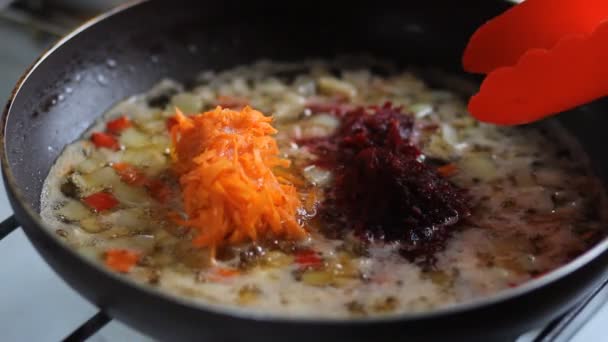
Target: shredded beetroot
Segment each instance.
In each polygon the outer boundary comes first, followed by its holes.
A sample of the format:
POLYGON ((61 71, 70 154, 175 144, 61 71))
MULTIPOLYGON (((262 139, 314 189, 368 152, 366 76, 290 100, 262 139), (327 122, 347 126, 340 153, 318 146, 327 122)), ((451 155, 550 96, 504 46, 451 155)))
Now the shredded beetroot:
POLYGON ((410 260, 421 259, 432 260, 434 253, 442 248, 449 233, 448 227, 457 223, 460 219, 469 215, 469 209, 463 191, 441 176, 435 169, 423 164, 421 151, 410 140, 414 125, 413 116, 402 114, 400 108, 395 108, 388 103, 381 107, 360 108, 343 115, 340 131, 328 138, 303 141, 319 158, 318 165, 334 170, 335 178, 334 186, 327 191, 326 198, 320 209, 321 218, 326 222, 330 234, 339 234, 345 230, 354 230, 363 238, 400 242, 402 254, 410 260))

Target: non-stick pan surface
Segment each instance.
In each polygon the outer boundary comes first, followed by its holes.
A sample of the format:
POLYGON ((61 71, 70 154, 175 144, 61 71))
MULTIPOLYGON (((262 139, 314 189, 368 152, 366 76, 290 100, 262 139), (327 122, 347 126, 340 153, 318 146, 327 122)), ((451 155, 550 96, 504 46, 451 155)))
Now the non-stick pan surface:
MULTIPOLYGON (((200 70, 225 68, 265 58, 287 60, 365 53, 392 60, 403 65, 432 66, 454 71, 460 70, 460 55, 468 37, 479 24, 507 8, 508 4, 497 0, 469 1, 402 1, 397 4, 381 1, 349 2, 256 2, 175 0, 143 2, 122 8, 95 20, 63 40, 39 60, 18 85, 4 115, 2 161, 6 186, 16 215, 30 239, 47 261, 72 287, 113 316, 148 334, 163 340, 254 341, 282 340, 297 341, 324 341, 421 340, 426 339, 459 340, 509 338, 544 323, 562 313, 588 290, 605 272, 608 262, 606 241, 570 264, 544 278, 488 299, 435 312, 384 319, 366 319, 351 321, 298 320, 257 316, 192 304, 133 284, 86 261, 62 245, 42 224, 38 215, 40 192, 46 174, 64 146, 74 140, 100 115, 114 103, 132 94, 144 91, 166 76, 187 82, 200 70)), ((601 148, 608 121, 599 104, 564 116, 572 133, 578 137, 592 157, 599 175, 608 180, 608 161, 601 148)))

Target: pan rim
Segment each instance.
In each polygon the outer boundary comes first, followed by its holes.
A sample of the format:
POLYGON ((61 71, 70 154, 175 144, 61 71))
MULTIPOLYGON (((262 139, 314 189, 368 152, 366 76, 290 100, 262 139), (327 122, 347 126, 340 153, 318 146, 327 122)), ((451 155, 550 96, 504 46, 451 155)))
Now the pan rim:
POLYGON ((234 318, 275 323, 289 323, 319 325, 333 325, 338 326, 412 322, 431 319, 435 319, 485 308, 517 298, 540 289, 569 275, 592 261, 608 250, 608 237, 571 261, 551 271, 542 277, 530 280, 517 287, 503 290, 487 297, 482 297, 424 312, 353 318, 323 318, 303 316, 282 316, 278 313, 266 313, 223 305, 196 301, 139 283, 130 278, 122 276, 108 270, 100 264, 82 256, 76 251, 68 246, 52 233, 48 224, 43 221, 39 213, 24 200, 25 196, 17 184, 9 162, 6 147, 6 132, 8 121, 14 106, 14 100, 18 97, 23 86, 36 71, 41 64, 58 49, 67 44, 75 37, 85 32, 90 28, 121 13, 151 0, 132 0, 93 18, 76 28, 54 44, 35 61, 24 73, 15 86, 2 114, 2 128, 0 132, 0 162, 6 185, 6 191, 14 197, 16 205, 37 225, 33 228, 43 230, 45 235, 53 241, 54 246, 64 249, 72 257, 77 258, 83 263, 122 285, 162 299, 176 305, 234 318))

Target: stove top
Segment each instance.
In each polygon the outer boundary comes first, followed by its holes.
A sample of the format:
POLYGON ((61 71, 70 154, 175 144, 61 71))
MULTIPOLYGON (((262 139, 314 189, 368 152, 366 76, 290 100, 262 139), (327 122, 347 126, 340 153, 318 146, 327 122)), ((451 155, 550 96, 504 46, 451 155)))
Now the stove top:
MULTIPOLYGON (((45 263, 31 245, 13 218, 3 184, 0 183, 0 220, 6 219, 0 225, 0 322, 2 341, 90 341, 94 342, 115 341, 147 342, 153 340, 109 317, 68 287, 45 263)), ((0 40, 3 44, 0 55, 0 102, 4 104, 14 85, 21 74, 36 57, 55 40, 89 15, 82 12, 49 6, 42 1, 28 1, 3 9, 4 1, 0 0, 0 40)), ((543 328, 520 337, 517 342, 566 341, 583 342, 604 340, 608 330, 608 305, 603 304, 608 301, 608 287, 605 283, 590 294, 588 298, 563 317, 543 328)))

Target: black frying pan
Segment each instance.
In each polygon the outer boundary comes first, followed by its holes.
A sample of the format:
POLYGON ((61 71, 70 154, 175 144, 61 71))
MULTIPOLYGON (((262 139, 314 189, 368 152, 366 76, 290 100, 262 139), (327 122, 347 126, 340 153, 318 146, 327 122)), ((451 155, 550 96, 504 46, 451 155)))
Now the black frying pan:
MULTIPOLYGON (((456 339, 469 340, 511 339, 562 314, 602 277, 608 267, 607 240, 569 264, 540 279, 490 298, 433 312, 392 317, 336 321, 272 318, 197 305, 138 286, 87 261, 62 245, 43 225, 38 214, 40 193, 44 178, 63 147, 77 138, 101 114, 114 103, 132 94, 144 91, 165 76, 188 82, 199 70, 225 68, 265 58, 291 60, 309 57, 332 57, 338 54, 369 53, 405 65, 432 66, 454 71, 460 70, 460 56, 467 39, 478 25, 507 8, 508 3, 497 0, 467 1, 405 1, 395 4, 378 0, 346 4, 308 1, 256 2, 174 0, 142 2, 116 10, 89 23, 58 43, 35 64, 18 84, 3 116, 2 165, 6 187, 16 216, 30 239, 47 261, 73 288, 114 317, 146 333, 164 340, 249 341, 287 340, 292 341, 344 341, 456 339)), ((598 175, 608 180, 608 161, 602 149, 608 117, 602 112, 600 103, 561 116, 569 130, 578 137, 593 159, 598 175)))

